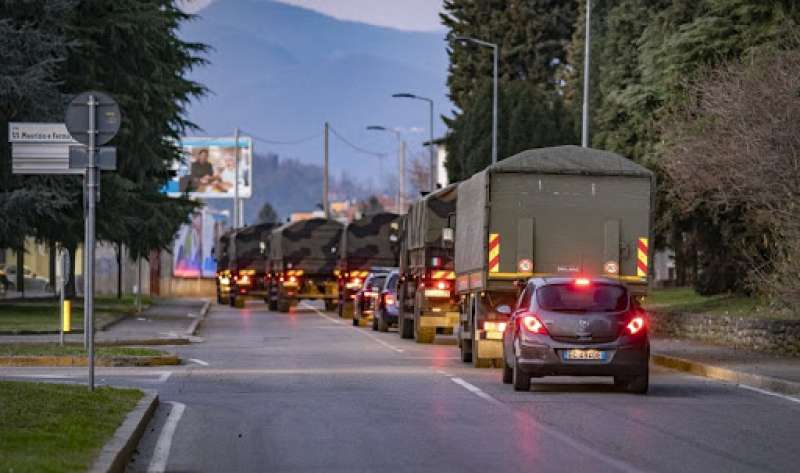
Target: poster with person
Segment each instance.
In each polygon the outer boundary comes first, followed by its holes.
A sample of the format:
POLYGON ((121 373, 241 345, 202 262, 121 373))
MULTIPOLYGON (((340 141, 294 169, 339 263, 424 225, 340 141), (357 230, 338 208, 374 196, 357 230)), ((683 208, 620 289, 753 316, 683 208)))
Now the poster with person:
MULTIPOLYGON (((168 182, 164 191, 171 196, 186 194, 193 198, 233 198, 235 194, 236 173, 235 146, 236 141, 233 137, 215 138, 193 137, 183 137, 179 144, 183 154, 182 160, 174 165, 175 177, 168 182)), ((245 136, 239 136, 239 198, 249 198, 252 194, 252 139, 245 136)))
POLYGON ((173 248, 173 276, 180 278, 215 278, 217 269, 215 255, 215 245, 222 233, 228 228, 229 220, 229 211, 220 211, 206 207, 192 215, 190 223, 181 226, 174 241, 173 248))

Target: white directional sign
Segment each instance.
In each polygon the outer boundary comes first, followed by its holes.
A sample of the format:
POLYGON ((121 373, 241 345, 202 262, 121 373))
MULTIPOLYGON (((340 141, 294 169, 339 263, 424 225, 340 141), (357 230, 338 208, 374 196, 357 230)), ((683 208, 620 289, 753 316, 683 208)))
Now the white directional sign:
POLYGON ((13 143, 64 144, 79 144, 72 137, 63 123, 9 123, 9 142, 13 143))
POLYGON ((69 169, 69 145, 80 145, 71 136, 63 123, 9 123, 9 141, 12 145, 12 173, 17 174, 83 174, 84 169, 69 169))

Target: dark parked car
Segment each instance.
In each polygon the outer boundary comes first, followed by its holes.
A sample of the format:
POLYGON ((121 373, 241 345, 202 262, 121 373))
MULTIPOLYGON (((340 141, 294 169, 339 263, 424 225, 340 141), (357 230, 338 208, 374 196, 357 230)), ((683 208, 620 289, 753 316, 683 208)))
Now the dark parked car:
POLYGON ((633 393, 645 394, 648 390, 650 349, 646 314, 621 282, 606 278, 584 278, 549 277, 530 279, 521 294, 503 336, 503 382, 513 384, 516 391, 528 391, 533 377, 554 376, 613 376, 615 385, 633 393))
POLYGON ((373 314, 381 291, 385 283, 388 271, 379 271, 377 272, 372 272, 367 276, 361 289, 356 293, 354 301, 353 325, 358 326, 365 322, 369 321, 373 314))
POLYGON ((376 302, 377 306, 373 316, 372 329, 377 331, 386 332, 390 326, 396 326, 398 321, 399 310, 397 293, 399 280, 399 270, 393 270, 388 276, 376 302))

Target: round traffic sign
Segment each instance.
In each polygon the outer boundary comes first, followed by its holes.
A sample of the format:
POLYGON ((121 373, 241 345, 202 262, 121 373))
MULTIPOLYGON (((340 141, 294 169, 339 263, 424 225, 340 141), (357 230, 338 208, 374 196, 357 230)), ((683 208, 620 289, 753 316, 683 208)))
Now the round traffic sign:
POLYGON ((80 94, 73 99, 68 106, 65 115, 65 124, 69 132, 75 140, 85 145, 89 145, 89 119, 90 99, 94 99, 96 108, 95 119, 95 126, 96 132, 95 146, 99 147, 109 142, 118 133, 121 123, 121 114, 118 104, 112 97, 105 93, 97 91, 88 91, 80 94))
POLYGON ((604 267, 604 271, 609 274, 617 274, 619 270, 617 262, 613 261, 609 261, 605 263, 604 267))
POLYGON ((526 272, 531 272, 533 269, 533 262, 531 259, 526 258, 522 259, 518 262, 518 268, 519 272, 528 273, 526 272))

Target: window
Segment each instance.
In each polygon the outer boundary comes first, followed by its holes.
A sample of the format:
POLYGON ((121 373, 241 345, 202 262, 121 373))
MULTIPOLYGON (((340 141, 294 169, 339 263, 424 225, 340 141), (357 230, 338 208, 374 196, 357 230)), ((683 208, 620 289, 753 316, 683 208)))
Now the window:
POLYGON ((628 308, 629 300, 628 292, 624 287, 615 285, 593 283, 588 286, 579 286, 572 284, 554 284, 541 287, 535 292, 539 307, 545 310, 563 312, 614 312, 623 311, 628 308))
POLYGON ((517 303, 517 309, 527 310, 530 305, 531 295, 533 291, 533 284, 528 284, 521 294, 517 303))

